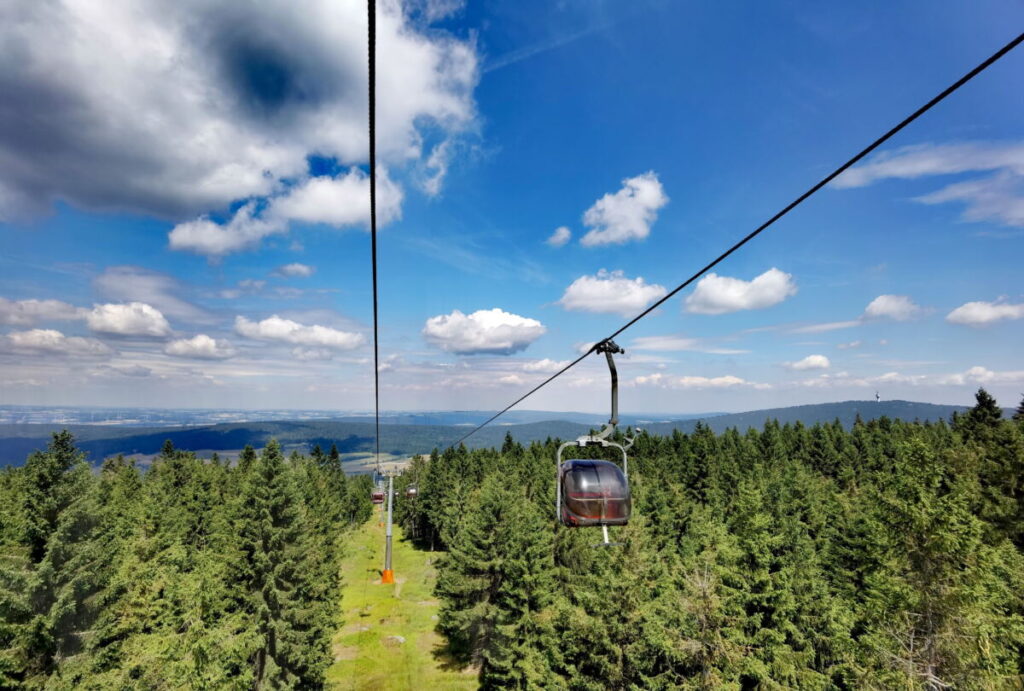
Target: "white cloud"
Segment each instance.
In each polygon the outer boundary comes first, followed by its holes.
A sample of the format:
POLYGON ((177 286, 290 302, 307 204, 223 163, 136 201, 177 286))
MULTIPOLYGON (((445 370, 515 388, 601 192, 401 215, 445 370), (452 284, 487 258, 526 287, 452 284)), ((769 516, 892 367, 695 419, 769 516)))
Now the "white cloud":
POLYGON ((742 310, 766 308, 777 304, 798 292, 792 276, 773 267, 750 281, 722 276, 712 273, 701 279, 694 290, 684 301, 687 312, 705 314, 721 314, 742 310))
MULTIPOLYGON (((913 302, 908 296, 898 295, 880 295, 870 302, 861 316, 854 320, 841 321, 807 325, 791 329, 791 333, 818 333, 862 326, 867 320, 876 319, 891 319, 897 321, 905 321, 924 315, 926 310, 913 302)), ((839 349, 857 348, 862 344, 860 340, 850 343, 837 345, 839 349)), ((884 341, 879 344, 885 345, 884 341)))
POLYGON ((742 387, 749 387, 761 390, 771 388, 768 384, 751 382, 733 375, 726 375, 715 377, 691 376, 672 376, 661 373, 656 373, 649 375, 639 376, 633 379, 634 386, 650 386, 673 389, 716 389, 742 387))
POLYGON ((990 177, 951 184, 940 190, 919 197, 915 200, 927 204, 938 204, 953 201, 965 202, 966 207, 962 215, 963 220, 974 222, 987 221, 994 221, 1003 225, 1019 227, 1024 226, 1024 176, 1007 172, 1003 172, 990 177))
POLYGON ((315 272, 315 268, 311 266, 296 262, 280 266, 276 269, 275 273, 281 276, 290 277, 311 277, 315 272))
POLYGON ((826 356, 818 354, 813 354, 794 362, 785 363, 785 367, 789 369, 799 371, 815 369, 827 369, 832 365, 826 356))
POLYGON ((167 344, 164 349, 165 353, 176 357, 217 360, 232 357, 236 352, 229 342, 225 340, 216 339, 204 334, 198 334, 191 338, 174 340, 167 344))
POLYGON ((313 348, 297 347, 292 350, 292 355, 297 359, 301 361, 327 361, 333 359, 334 352, 325 348, 313 348))
POLYGON ((976 142, 970 143, 937 145, 933 144, 913 145, 878 154, 866 163, 850 168, 831 184, 837 188, 850 188, 867 186, 880 180, 891 178, 912 179, 928 176, 1007 169, 1024 176, 1024 144, 1014 143, 990 143, 976 142))
POLYGON ((981 366, 974 366, 962 373, 947 376, 940 382, 949 385, 956 385, 975 384, 982 385, 1019 383, 1024 382, 1024 371, 993 371, 981 366))
POLYGON ((169 275, 136 266, 126 265, 108 267, 103 273, 94 279, 93 286, 102 297, 110 300, 130 302, 141 302, 153 306, 163 314, 175 318, 188 321, 204 321, 210 319, 206 311, 178 297, 185 290, 180 281, 169 275))
POLYGON ((565 226, 561 226, 555 230, 549 238, 544 242, 552 247, 561 247, 567 244, 571 240, 572 234, 569 228, 565 226))
POLYGON ((656 174, 652 171, 623 180, 623 186, 618 192, 606 194, 583 214, 583 224, 591 229, 581 238, 580 243, 586 247, 610 244, 622 244, 632 240, 643 240, 649 235, 650 227, 657 219, 657 211, 669 201, 656 174))
MULTIPOLYGON (((284 194, 272 200, 265 216, 282 222, 295 221, 339 227, 369 224, 369 178, 361 169, 353 168, 348 173, 336 178, 326 176, 309 178, 291 188, 284 194)), ((378 173, 377 196, 377 224, 381 227, 400 217, 403 192, 388 176, 386 170, 380 169, 378 173)))
MULTIPOLYGON (((168 234, 171 249, 189 251, 214 258, 256 246, 267 236, 287 232, 290 222, 328 225, 338 228, 359 225, 369 226, 369 178, 362 170, 353 167, 349 172, 338 177, 323 176, 306 178, 269 199, 266 210, 258 216, 255 203, 243 205, 227 223, 219 224, 204 216, 178 225, 168 234)), ((388 177, 386 170, 379 170, 378 174, 377 197, 377 220, 379 228, 400 217, 403 194, 401 188, 388 177)))
POLYGON ((853 320, 813 324, 792 329, 792 333, 818 333, 849 328, 862 325, 862 320, 853 320))
POLYGON ((32 330, 10 333, 3 337, 9 347, 14 350, 32 354, 53 354, 73 356, 103 356, 111 354, 111 349, 97 339, 65 336, 61 331, 46 329, 32 329, 32 330))
POLYGON ((170 248, 216 258, 231 253, 255 247, 267 236, 286 232, 287 226, 283 221, 276 218, 267 219, 255 217, 256 207, 253 202, 240 207, 227 224, 219 224, 205 217, 178 224, 170 232, 168 236, 170 248))
POLYGON ((708 346, 698 339, 689 338, 677 335, 642 337, 633 340, 632 348, 639 350, 659 351, 663 352, 688 351, 727 355, 748 353, 748 350, 719 348, 708 346))
POLYGON ((86 318, 87 324, 91 330, 98 332, 126 336, 164 337, 170 335, 171 329, 165 317, 160 311, 148 304, 139 302, 131 302, 126 304, 109 304, 95 305, 86 318))
POLYGON ((837 344, 836 348, 840 350, 855 349, 862 347, 862 341, 857 340, 850 342, 837 344))
POLYGON ((365 343, 365 338, 361 333, 347 332, 320 325, 304 325, 288 319, 282 318, 275 314, 259 322, 249 320, 242 316, 237 316, 235 320, 235 329, 240 335, 256 340, 280 342, 315 348, 331 348, 337 350, 354 350, 365 343))
POLYGON ((625 277, 622 271, 609 272, 602 268, 595 276, 580 276, 568 287, 559 302, 564 309, 597 313, 611 313, 629 317, 665 295, 668 291, 661 285, 646 283, 642 277, 631 279, 625 277))
POLYGON ((237 299, 243 295, 256 293, 263 289, 266 284, 266 280, 248 279, 242 279, 236 284, 236 288, 222 290, 218 293, 219 297, 226 299, 237 299))
POLYGON ((497 307, 489 310, 480 310, 467 315, 456 309, 451 314, 434 316, 427 320, 422 332, 427 341, 448 352, 459 354, 511 354, 523 350, 547 331, 540 321, 506 312, 497 307))
MULTIPOLYGON (((0 130, 0 217, 40 211, 59 198, 88 208, 127 209, 179 219, 225 207, 238 200, 268 196, 282 183, 306 174, 308 156, 322 156, 349 167, 366 161, 366 8, 356 3, 310 0, 299 13, 287 0, 242 4, 189 0, 169 4, 150 0, 133 2, 0 4, 0 62, 21 66, 0 76, 7 116, 0 130), (34 123, 30 133, 18 123, 34 123)), ((430 10, 411 16, 399 2, 384 2, 377 8, 378 69, 378 156, 389 165, 418 164, 427 148, 472 129, 476 116, 472 95, 479 75, 474 40, 461 40, 428 23, 445 12, 430 10)))
POLYGON ((41 321, 62 321, 78 319, 83 317, 86 310, 58 300, 49 299, 45 300, 31 299, 15 301, 0 297, 0 324, 7 324, 19 326, 29 326, 41 321))
POLYGON ((151 376, 153 373, 152 369, 139 365, 133 365, 125 367, 116 367, 108 365, 99 365, 89 371, 88 376, 101 379, 120 378, 142 378, 151 376))
POLYGON ((867 319, 886 318, 898 321, 905 321, 915 318, 923 313, 922 308, 914 303, 908 296, 900 295, 879 295, 866 307, 863 317, 867 319))
POLYGON ((552 374, 560 370, 569 364, 569 360, 560 361, 556 361, 547 358, 539 360, 524 363, 522 366, 523 371, 529 373, 537 373, 552 374))
POLYGON ((519 375, 513 374, 509 374, 511 375, 506 375, 499 378, 498 381, 503 384, 516 385, 523 385, 524 383, 523 379, 519 375))
POLYGON ((967 204, 962 218, 967 221, 993 221, 1010 226, 1024 226, 1024 142, 969 142, 967 143, 939 145, 929 144, 906 147, 878 155, 868 162, 847 171, 832 184, 838 188, 862 187, 887 178, 913 179, 928 176, 997 171, 994 175, 953 183, 937 191, 919 197, 915 200, 927 204, 936 204, 958 201, 967 204))
POLYGON ((946 320, 951 323, 966 325, 974 327, 986 326, 1001 320, 1012 320, 1024 318, 1024 303, 1014 304, 999 301, 993 302, 975 301, 966 303, 955 309, 946 316, 946 320))

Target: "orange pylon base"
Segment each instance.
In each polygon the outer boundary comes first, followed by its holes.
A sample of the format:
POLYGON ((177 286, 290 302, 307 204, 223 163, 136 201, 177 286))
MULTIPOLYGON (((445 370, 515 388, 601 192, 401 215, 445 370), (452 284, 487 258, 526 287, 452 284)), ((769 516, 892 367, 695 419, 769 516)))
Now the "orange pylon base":
POLYGON ((394 575, 392 570, 387 569, 382 571, 382 575, 381 580, 382 584, 394 584, 394 575))

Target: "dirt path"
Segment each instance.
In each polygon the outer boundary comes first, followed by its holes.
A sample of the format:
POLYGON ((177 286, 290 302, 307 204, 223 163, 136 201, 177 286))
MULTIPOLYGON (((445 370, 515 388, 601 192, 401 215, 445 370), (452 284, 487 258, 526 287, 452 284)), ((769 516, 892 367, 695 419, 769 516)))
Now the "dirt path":
POLYGON ((343 566, 345 585, 342 603, 344 625, 333 638, 332 652, 335 662, 328 670, 327 679, 330 688, 347 690, 404 689, 472 689, 478 687, 474 671, 459 669, 443 656, 443 639, 434 631, 438 606, 433 594, 436 571, 432 564, 441 554, 417 550, 410 542, 404 542, 396 528, 393 544, 393 565, 396 581, 395 585, 380 585, 380 579, 384 550, 384 529, 379 526, 376 518, 351 535, 343 566))

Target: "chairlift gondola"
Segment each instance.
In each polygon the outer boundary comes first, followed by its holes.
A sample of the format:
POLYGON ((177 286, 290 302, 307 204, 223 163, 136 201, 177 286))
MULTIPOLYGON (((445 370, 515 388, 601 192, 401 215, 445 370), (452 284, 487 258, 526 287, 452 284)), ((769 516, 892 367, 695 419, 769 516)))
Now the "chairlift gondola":
POLYGON ((405 497, 408 499, 414 499, 418 496, 418 491, 416 486, 409 486, 405 491, 405 497))
POLYGON ((385 492, 378 489, 376 489, 371 492, 371 499, 373 504, 383 504, 385 499, 385 492))
POLYGON ((605 354, 611 377, 611 417, 599 433, 578 438, 560 445, 557 452, 556 493, 556 518, 563 525, 569 527, 602 526, 603 546, 609 546, 608 526, 627 525, 631 514, 631 497, 628 479, 628 462, 627 449, 634 443, 631 437, 622 444, 607 440, 616 430, 618 422, 617 375, 613 354, 625 352, 609 339, 596 345, 595 352, 605 354), (563 452, 570 447, 584 448, 589 446, 617 449, 621 453, 622 467, 611 461, 592 459, 563 459, 563 452))

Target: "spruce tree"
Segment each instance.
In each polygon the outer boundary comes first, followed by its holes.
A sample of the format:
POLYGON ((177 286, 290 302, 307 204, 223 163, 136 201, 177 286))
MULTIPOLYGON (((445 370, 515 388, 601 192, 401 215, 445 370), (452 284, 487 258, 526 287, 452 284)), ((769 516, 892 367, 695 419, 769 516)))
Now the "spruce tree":
POLYGON ((253 467, 241 498, 236 526, 239 538, 239 557, 234 578, 239 587, 239 606, 247 613, 254 636, 249 658, 254 688, 299 688, 320 683, 327 664, 327 633, 330 621, 320 602, 314 600, 312 595, 317 589, 308 582, 312 575, 311 562, 319 557, 310 551, 310 542, 303 532, 297 497, 279 445, 272 439, 253 467))
POLYGON ((439 628, 446 633, 458 653, 465 659, 479 665, 481 684, 486 688, 512 686, 523 688, 540 686, 550 678, 549 656, 553 642, 543 611, 551 603, 553 567, 550 536, 539 510, 506 484, 507 478, 495 473, 485 480, 475 500, 470 503, 463 528, 452 537, 451 550, 441 563, 436 590, 444 600, 441 610, 439 628))

